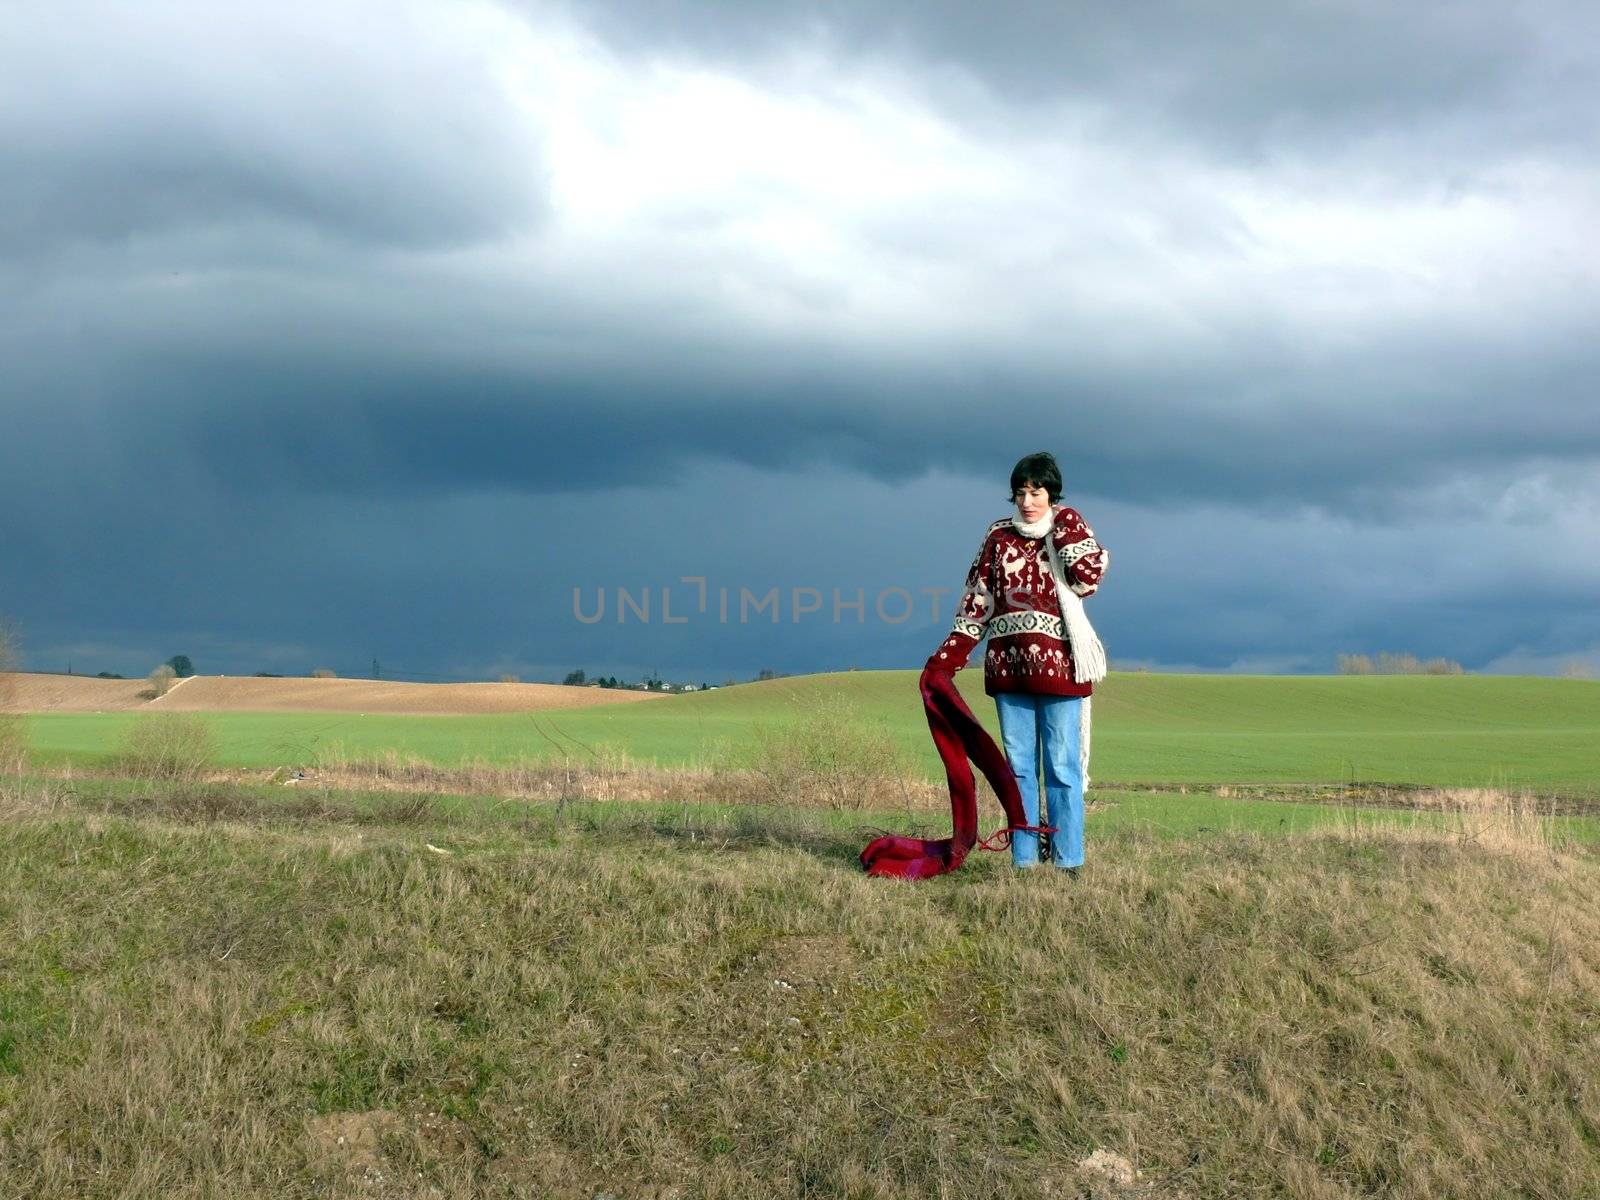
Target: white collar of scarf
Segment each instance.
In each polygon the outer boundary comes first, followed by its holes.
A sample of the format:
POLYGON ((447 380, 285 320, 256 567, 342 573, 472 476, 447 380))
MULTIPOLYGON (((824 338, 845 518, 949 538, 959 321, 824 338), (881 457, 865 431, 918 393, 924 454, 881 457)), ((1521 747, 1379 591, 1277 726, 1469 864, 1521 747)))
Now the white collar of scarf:
MULTIPOLYGON (((1072 651, 1075 677, 1078 682, 1098 682, 1106 676, 1108 665, 1103 645, 1090 624, 1081 598, 1068 586, 1053 539, 1044 535, 1052 531, 1059 508, 1052 506, 1051 511, 1034 522, 1025 522, 1015 514, 1011 519, 1012 528, 1024 538, 1043 539, 1049 560, 1065 628, 1072 651)), ((1087 723, 1088 702, 1086 697, 1083 709, 1087 723)), ((1088 746, 1086 736, 1082 745, 1088 746)))
POLYGON ((1057 511, 1053 507, 1048 513, 1031 523, 1024 522, 1019 515, 1013 515, 1011 519, 1011 525, 1022 536, 1031 539, 1039 539, 1052 528, 1057 511))

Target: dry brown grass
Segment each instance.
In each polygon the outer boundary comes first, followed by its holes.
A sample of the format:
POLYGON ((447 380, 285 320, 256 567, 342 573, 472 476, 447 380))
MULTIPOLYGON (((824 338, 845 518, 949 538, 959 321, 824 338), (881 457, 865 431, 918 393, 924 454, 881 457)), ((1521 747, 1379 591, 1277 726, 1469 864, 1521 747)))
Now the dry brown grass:
POLYGON ((916 886, 865 879, 832 813, 812 809, 809 837, 734 838, 704 825, 557 819, 547 803, 521 827, 459 809, 448 820, 424 803, 388 822, 353 798, 280 791, 294 811, 274 820, 269 800, 209 815, 173 804, 112 811, 83 783, 39 785, 0 812, 0 1008, 0 1180, 26 1197, 369 1196, 1004 1197, 1581 1197, 1600 1189, 1600 863, 1522 838, 1491 797, 1463 796, 1460 828, 1341 827, 1301 837, 1100 835, 1083 877, 1013 873, 998 856, 977 856, 957 877, 916 886), (1122 1160, 1141 1172, 1135 1192, 1086 1166, 1122 1160), (1481 811, 1497 822, 1494 838, 1468 823, 1481 811))
POLYGON ((1506 853, 1551 857, 1558 849, 1549 818, 1556 815, 1557 803, 1523 792, 1486 788, 1426 789, 1417 795, 1414 802, 1420 810, 1440 813, 1445 816, 1444 831, 1459 841, 1506 853))
MULTIPOLYGON (((326 760, 289 787, 245 789, 207 773, 151 773, 131 792, 110 781, 21 781, 0 806, 0 1180, 28 1197, 656 1197, 1361 1197, 1582 1197, 1600 1189, 1600 861, 1552 842, 1531 797, 1472 788, 1413 797, 1428 817, 1406 827, 1359 812, 1314 835, 1165 838, 1126 828, 1100 831, 1083 877, 1012 872, 1000 856, 977 856, 955 877, 912 886, 863 878, 827 780, 885 762, 857 723, 824 716, 794 732, 794 774, 823 779, 807 787, 724 765, 674 772, 604 754, 510 766, 326 760), (496 801, 445 805, 450 792, 496 801)), ((947 814, 945 789, 929 787, 926 807, 947 814)))
POLYGON ((479 761, 443 767, 414 755, 389 752, 376 759, 354 759, 335 749, 324 753, 296 786, 434 793, 539 802, 657 802, 723 805, 760 804, 808 809, 943 812, 949 808, 946 786, 911 776, 892 752, 883 755, 875 745, 865 757, 806 755, 815 743, 787 744, 769 734, 768 746, 779 746, 770 757, 752 755, 732 761, 685 767, 663 767, 608 748, 572 754, 561 760, 539 759, 508 764, 479 761))

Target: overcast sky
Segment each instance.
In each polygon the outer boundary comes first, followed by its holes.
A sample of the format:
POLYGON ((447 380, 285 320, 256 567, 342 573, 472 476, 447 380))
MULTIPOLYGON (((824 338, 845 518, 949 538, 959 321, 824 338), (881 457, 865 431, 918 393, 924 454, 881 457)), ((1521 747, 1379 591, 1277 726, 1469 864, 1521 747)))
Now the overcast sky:
POLYGON ((181 652, 204 674, 310 671, 419 677, 560 679, 567 671, 692 679, 920 665, 947 627, 965 570, 1022 454, 1050 449, 1112 564, 1089 610, 1117 665, 1196 670, 1330 671, 1339 652, 1409 651, 1487 671, 1600 670, 1600 249, 1600 21, 1588 3, 955 3, 539 3, 371 0, 324 4, 0 0, 0 604, 32 669, 139 674, 181 652))

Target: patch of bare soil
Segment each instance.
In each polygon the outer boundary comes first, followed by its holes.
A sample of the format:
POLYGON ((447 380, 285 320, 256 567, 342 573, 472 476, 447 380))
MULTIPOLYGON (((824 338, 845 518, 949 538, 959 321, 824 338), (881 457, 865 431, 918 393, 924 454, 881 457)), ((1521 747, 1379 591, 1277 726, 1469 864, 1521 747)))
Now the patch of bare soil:
POLYGON ((819 935, 815 936, 786 936, 774 940, 765 947, 764 959, 767 972, 773 977, 773 986, 781 990, 831 989, 850 977, 860 966, 859 959, 847 939, 837 936, 819 935))
POLYGON ((446 1194, 427 1178, 441 1172, 458 1177, 476 1171, 483 1157, 477 1142, 465 1124, 442 1113, 420 1109, 405 1113, 382 1110, 332 1113, 308 1119, 306 1130, 308 1157, 313 1169, 323 1174, 342 1174, 376 1195, 432 1200, 446 1194))

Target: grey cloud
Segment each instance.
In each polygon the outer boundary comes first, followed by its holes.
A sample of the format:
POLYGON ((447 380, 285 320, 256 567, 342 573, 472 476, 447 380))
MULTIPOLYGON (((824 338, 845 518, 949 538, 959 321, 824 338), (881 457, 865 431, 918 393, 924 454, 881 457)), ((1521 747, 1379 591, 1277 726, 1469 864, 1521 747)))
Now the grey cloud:
POLYGON ((538 223, 544 202, 540 151, 509 98, 498 90, 483 53, 417 19, 415 7, 374 5, 325 10, 315 28, 271 14, 204 4, 122 5, 64 2, 10 10, 0 64, 0 241, 13 256, 36 256, 59 244, 83 241, 109 248, 127 247, 132 239, 178 229, 260 230, 282 222, 340 240, 421 247, 452 245, 497 236, 538 223))
POLYGON ((791 0, 717 3, 586 0, 567 11, 628 52, 696 57, 741 69, 781 74, 783 57, 798 43, 864 61, 900 63, 939 101, 975 116, 980 110, 967 78, 999 103, 990 119, 1031 123, 1038 108, 1060 101, 1085 105, 1118 134, 1144 140, 1153 130, 1236 160, 1326 155, 1368 139, 1399 140, 1407 153, 1452 157, 1496 139, 1505 147, 1593 148, 1596 46, 1583 4, 1319 3, 1304 0, 1198 5, 1175 0, 1130 5, 1030 3, 972 4, 959 0, 888 0, 822 7, 791 0))

